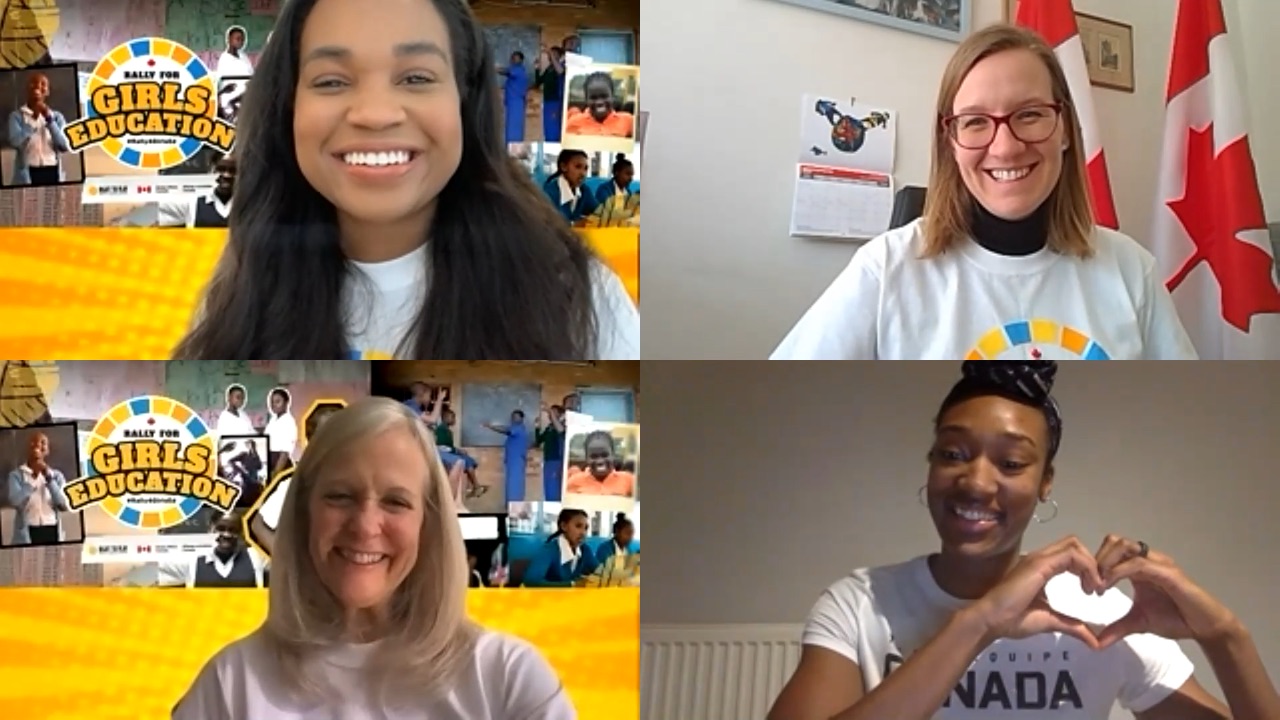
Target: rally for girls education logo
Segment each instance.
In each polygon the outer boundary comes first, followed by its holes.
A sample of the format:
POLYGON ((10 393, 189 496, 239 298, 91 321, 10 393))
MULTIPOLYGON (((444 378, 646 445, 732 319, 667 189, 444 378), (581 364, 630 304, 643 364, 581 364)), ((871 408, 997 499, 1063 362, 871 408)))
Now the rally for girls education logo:
POLYGON ((1109 360, 1110 356, 1103 347, 1085 333, 1052 320, 1044 319, 1014 321, 988 331, 967 354, 965 360, 1022 359, 1029 356, 1035 359, 1064 360, 1068 359, 1109 360))
POLYGON ((98 63, 88 80, 85 118, 67 124, 65 132, 73 152, 96 144, 119 162, 131 168, 157 170, 175 167, 196 155, 203 145, 209 145, 224 153, 229 152, 234 142, 235 132, 233 125, 218 117, 215 80, 201 59, 184 45, 160 38, 140 38, 117 46, 98 63))
POLYGON ((214 437, 202 419, 186 405, 169 398, 154 396, 142 396, 125 401, 108 411, 96 424, 87 441, 88 458, 85 476, 66 485, 66 491, 71 511, 97 505, 125 526, 142 529, 157 529, 176 526, 193 515, 205 504, 226 512, 232 510, 241 492, 240 488, 218 477, 214 437))

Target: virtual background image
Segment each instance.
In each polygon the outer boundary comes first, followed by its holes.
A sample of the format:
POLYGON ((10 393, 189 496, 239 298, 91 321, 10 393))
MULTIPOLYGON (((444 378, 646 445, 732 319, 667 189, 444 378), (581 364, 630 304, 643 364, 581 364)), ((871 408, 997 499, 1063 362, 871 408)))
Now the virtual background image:
MULTIPOLYGON (((118 45, 142 37, 166 38, 186 45, 214 72, 225 48, 226 28, 236 24, 246 29, 245 57, 255 66, 275 23, 279 2, 250 2, 239 0, 36 0, 36 4, 15 1, 4 3, 13 29, 10 38, 30 38, 19 43, 6 39, 0 65, 23 68, 38 63, 78 63, 81 72, 90 72, 101 58, 118 45)), ((523 52, 531 69, 540 47, 560 45, 566 36, 580 34, 586 49, 625 44, 625 52, 609 62, 635 63, 638 59, 640 18, 639 0, 600 0, 590 5, 558 6, 475 3, 472 8, 492 45, 495 58, 504 59, 517 49, 523 52)), ((140 206, 136 204, 89 205, 81 203, 80 186, 56 188, 33 188, 0 191, 0 226, 75 226, 102 227, 140 206)), ((155 174, 121 165, 96 146, 83 152, 84 174, 89 177, 155 174)), ((526 105, 526 139, 542 138, 542 94, 535 89, 530 91, 526 105)), ((211 163, 207 157, 198 157, 161 175, 207 173, 211 163)))
MULTIPOLYGON (((225 388, 234 382, 247 387, 245 410, 256 430, 262 431, 267 421, 266 399, 271 389, 282 386, 288 389, 293 399, 291 411, 299 425, 308 406, 320 399, 353 400, 368 394, 369 364, 361 361, 283 361, 279 362, 195 361, 65 361, 41 368, 47 374, 56 372, 57 379, 47 397, 52 416, 58 420, 77 423, 82 444, 102 414, 124 400, 145 395, 169 396, 190 406, 211 428, 225 407, 225 388)), ((137 567, 137 563, 115 563, 104 565, 80 565, 81 546, 43 549, 7 549, 0 553, 0 585, 110 585, 137 567)), ((86 537, 148 535, 155 532, 124 526, 96 505, 82 511, 86 537)), ((206 507, 179 527, 164 530, 163 534, 207 534, 215 511, 206 507)), ((302 452, 301 438, 295 457, 302 452)))
MULTIPOLYGON (((583 364, 500 362, 473 363, 460 361, 373 361, 372 366, 371 393, 404 401, 410 397, 409 386, 416 381, 426 383, 430 388, 449 388, 448 407, 455 412, 458 421, 453 430, 456 444, 477 461, 476 476, 478 482, 490 488, 479 498, 463 498, 468 510, 479 513, 503 513, 512 500, 505 497, 504 435, 478 428, 478 420, 507 424, 512 410, 523 409, 531 443, 538 412, 542 406, 560 405, 567 394, 576 393, 583 398, 584 412, 596 402, 602 418, 624 422, 634 422, 638 412, 639 363, 630 361, 583 364), (485 398, 483 417, 473 417, 467 408, 467 385, 485 398), (509 397, 524 398, 525 406, 490 405, 503 395, 503 388, 511 389, 509 397), (464 433, 464 425, 479 434, 464 433), (468 444, 476 438, 485 444, 468 444)), ((544 500, 542 454, 536 445, 530 447, 525 472, 524 500, 544 500)))
MULTIPOLYGON (((9 132, 9 126, 12 113, 26 104, 29 81, 33 74, 40 73, 48 78, 49 94, 46 103, 51 109, 61 113, 68 124, 84 116, 76 64, 61 64, 21 70, 7 69, 0 70, 0 188, 22 187, 13 185, 13 170, 17 150, 13 147, 9 132)), ((80 152, 58 152, 57 157, 65 178, 59 185, 80 185, 85 177, 85 158, 80 152)))
MULTIPOLYGON (((508 560, 510 568, 510 582, 512 587, 520 586, 532 559, 557 529, 557 520, 561 509, 574 506, 569 504, 550 502, 524 502, 511 504, 508 509, 508 560)), ((598 554, 602 545, 612 541, 612 526, 620 513, 611 511, 588 511, 588 532, 583 544, 586 551, 598 554)), ((640 506, 637 502, 624 515, 633 523, 634 535, 629 551, 637 556, 640 552, 640 506)))
MULTIPOLYGON (((79 444, 75 424, 60 423, 20 428, 0 428, 0 549, 0 553, 9 552, 8 548, 15 548, 12 542, 16 511, 9 497, 9 479, 12 472, 26 463, 31 437, 40 432, 48 437, 50 453, 46 460, 48 467, 61 471, 68 482, 80 477, 79 444)), ((74 544, 78 553, 79 544, 85 536, 85 525, 82 511, 62 511, 57 514, 65 537, 61 544, 74 544)), ((26 545, 17 547, 33 547, 26 545)))

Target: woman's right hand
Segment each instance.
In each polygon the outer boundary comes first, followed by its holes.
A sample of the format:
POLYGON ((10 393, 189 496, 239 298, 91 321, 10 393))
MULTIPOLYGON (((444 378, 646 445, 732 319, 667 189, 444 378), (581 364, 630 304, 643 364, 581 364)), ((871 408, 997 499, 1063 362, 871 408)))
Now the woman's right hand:
POLYGON ((1096 559, 1078 538, 1071 536, 1025 556, 1003 581, 971 606, 992 640, 1003 638, 1018 639, 1049 632, 1058 632, 1075 637, 1094 649, 1099 649, 1100 645, 1092 629, 1083 621, 1063 615, 1050 608, 1044 595, 1044 588, 1051 579, 1066 571, 1079 577, 1084 592, 1092 594, 1106 587, 1098 571, 1096 559))

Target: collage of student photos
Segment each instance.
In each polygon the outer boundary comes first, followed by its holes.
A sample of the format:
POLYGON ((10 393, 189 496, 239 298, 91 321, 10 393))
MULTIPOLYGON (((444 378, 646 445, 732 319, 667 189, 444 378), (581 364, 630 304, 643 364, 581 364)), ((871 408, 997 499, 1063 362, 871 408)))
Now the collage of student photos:
MULTIPOLYGON (((580 699, 581 688, 597 683, 574 658, 607 657, 610 643, 634 644, 640 580, 640 487, 639 362, 586 363, 422 361, 8 361, 0 372, 0 593, 19 588, 53 600, 108 587, 176 620, 212 613, 227 625, 172 649, 175 668, 159 671, 147 686, 160 695, 125 706, 138 717, 157 717, 182 698, 173 718, 216 718, 188 686, 219 643, 274 630, 271 612, 322 596, 344 607, 377 607, 377 597, 394 606, 419 586, 443 604, 465 602, 474 621, 514 634, 500 641, 525 652, 533 671, 564 685, 579 711, 611 700, 580 699), (567 616, 579 616, 594 628, 570 641, 543 635, 567 616)), ((139 635, 124 643, 121 657, 159 651, 153 639, 139 635)), ((92 623, 117 623, 132 610, 106 602, 92 623)), ((634 687, 634 673, 623 672, 610 687, 634 687)), ((0 629, 15 619, 0 611, 0 629)), ((88 639, 83 652, 99 652, 88 639)))

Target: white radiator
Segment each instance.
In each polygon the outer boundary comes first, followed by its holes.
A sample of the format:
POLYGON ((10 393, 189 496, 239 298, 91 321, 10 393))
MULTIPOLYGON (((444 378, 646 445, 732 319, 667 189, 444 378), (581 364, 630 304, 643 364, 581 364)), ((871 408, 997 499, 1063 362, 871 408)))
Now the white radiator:
POLYGON ((799 661, 802 625, 641 625, 641 720, 763 720, 799 661))

